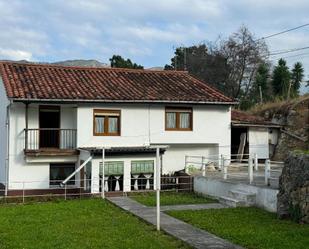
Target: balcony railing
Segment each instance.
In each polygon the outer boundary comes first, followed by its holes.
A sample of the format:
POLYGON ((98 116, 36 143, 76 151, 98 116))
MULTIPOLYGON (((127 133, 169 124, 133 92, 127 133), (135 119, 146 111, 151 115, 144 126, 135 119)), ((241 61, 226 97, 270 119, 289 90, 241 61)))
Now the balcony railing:
POLYGON ((76 149, 76 141, 77 129, 65 129, 43 128, 39 129, 25 129, 25 150, 27 151, 36 150, 49 149, 72 150, 76 149))

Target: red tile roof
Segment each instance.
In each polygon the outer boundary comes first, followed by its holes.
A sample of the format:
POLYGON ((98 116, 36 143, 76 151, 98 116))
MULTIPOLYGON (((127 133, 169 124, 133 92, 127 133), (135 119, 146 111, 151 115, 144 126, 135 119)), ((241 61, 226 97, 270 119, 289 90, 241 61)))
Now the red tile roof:
POLYGON ((19 100, 63 100, 86 101, 101 101, 107 102, 111 101, 128 102, 174 102, 207 103, 233 103, 233 100, 225 96, 217 90, 204 83, 185 72, 175 71, 163 71, 103 68, 69 67, 44 64, 27 64, 12 62, 0 62, 0 74, 2 77, 8 97, 19 100))
POLYGON ((245 112, 237 110, 232 110, 231 112, 231 116, 232 124, 237 125, 237 124, 248 125, 248 126, 253 125, 273 126, 279 126, 279 125, 272 123, 259 116, 249 114, 245 112))

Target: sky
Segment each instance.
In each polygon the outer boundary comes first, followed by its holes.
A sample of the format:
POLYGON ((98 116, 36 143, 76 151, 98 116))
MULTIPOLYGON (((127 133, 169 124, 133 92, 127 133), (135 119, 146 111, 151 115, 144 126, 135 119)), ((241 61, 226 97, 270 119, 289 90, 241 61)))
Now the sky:
MULTIPOLYGON (((284 0, 218 0, 214 1, 206 0, 157 0, 153 1, 145 0, 0 0, 0 14, 1 18, 0 27, 0 59, 41 61, 50 62, 72 59, 94 59, 107 63, 109 58, 114 54, 118 54, 146 67, 165 66, 169 62, 176 46, 188 46, 207 41, 215 41, 219 36, 227 37, 242 25, 246 25, 257 39, 290 28, 309 23, 309 0, 288 1, 284 0)), ((309 26, 291 32, 265 40, 271 52, 309 46, 309 26)), ((296 61, 301 61, 305 68, 306 78, 309 79, 309 49, 301 51, 282 55, 291 67, 296 61)), ((275 65, 280 56, 272 56, 271 60, 275 65)))

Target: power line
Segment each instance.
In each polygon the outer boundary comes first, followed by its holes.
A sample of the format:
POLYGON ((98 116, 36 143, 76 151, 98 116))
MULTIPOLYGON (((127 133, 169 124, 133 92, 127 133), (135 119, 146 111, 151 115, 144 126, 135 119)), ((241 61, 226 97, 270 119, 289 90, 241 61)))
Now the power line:
POLYGON ((283 54, 294 52, 304 50, 309 49, 309 46, 305 46, 307 47, 296 48, 288 49, 284 51, 278 52, 271 52, 267 55, 264 56, 273 56, 283 54))
POLYGON ((259 38, 260 39, 255 40, 255 42, 261 40, 263 40, 276 36, 289 32, 295 30, 308 26, 309 26, 309 23, 308 23, 306 24, 305 24, 289 29, 276 33, 263 37, 259 38))
POLYGON ((305 52, 307 53, 302 53, 288 56, 281 57, 283 58, 287 58, 300 57, 298 56, 303 57, 305 55, 309 55, 309 52, 305 52))

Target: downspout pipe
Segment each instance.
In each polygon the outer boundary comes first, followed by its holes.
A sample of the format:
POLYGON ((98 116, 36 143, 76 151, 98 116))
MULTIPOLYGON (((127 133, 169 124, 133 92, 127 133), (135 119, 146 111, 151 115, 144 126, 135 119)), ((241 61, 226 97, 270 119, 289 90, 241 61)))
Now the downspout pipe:
POLYGON ((11 102, 7 105, 6 109, 6 140, 7 138, 6 145, 6 153, 7 153, 5 161, 5 196, 9 195, 8 194, 9 176, 9 163, 10 139, 10 109, 12 104, 12 100, 9 101, 11 102))

